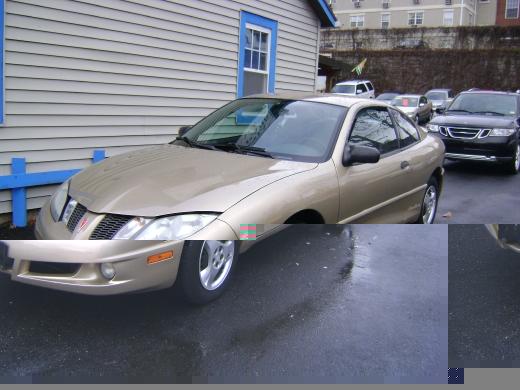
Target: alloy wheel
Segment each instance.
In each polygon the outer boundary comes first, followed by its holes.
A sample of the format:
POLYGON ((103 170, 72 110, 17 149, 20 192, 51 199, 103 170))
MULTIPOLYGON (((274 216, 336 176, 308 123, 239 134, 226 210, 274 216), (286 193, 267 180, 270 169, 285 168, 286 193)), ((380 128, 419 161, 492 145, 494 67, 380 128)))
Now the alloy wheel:
POLYGON ((423 210, 422 217, 422 222, 425 224, 429 224, 433 223, 433 218, 434 220, 437 204, 437 188, 433 185, 429 185, 426 191, 423 199, 423 203, 422 210, 423 210))
POLYGON ((214 290, 221 286, 229 275, 235 256, 235 242, 231 240, 227 241, 207 240, 209 241, 204 241, 199 257, 199 276, 202 286, 207 290, 214 290))

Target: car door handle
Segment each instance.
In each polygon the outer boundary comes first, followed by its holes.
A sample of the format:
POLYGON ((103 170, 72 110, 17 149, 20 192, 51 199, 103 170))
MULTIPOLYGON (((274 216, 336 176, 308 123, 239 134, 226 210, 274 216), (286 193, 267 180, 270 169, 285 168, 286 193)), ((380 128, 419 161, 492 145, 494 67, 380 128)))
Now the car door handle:
POLYGON ((405 169, 409 167, 410 165, 408 161, 402 161, 400 165, 401 167, 401 169, 405 169))

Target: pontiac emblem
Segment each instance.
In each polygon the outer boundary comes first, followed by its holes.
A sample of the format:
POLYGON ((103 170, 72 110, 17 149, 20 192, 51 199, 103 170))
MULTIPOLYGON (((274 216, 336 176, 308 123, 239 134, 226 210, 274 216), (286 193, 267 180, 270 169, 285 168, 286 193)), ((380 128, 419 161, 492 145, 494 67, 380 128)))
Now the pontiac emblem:
POLYGON ((84 217, 80 222, 78 226, 78 232, 80 232, 87 226, 88 222, 88 218, 86 217, 84 217))

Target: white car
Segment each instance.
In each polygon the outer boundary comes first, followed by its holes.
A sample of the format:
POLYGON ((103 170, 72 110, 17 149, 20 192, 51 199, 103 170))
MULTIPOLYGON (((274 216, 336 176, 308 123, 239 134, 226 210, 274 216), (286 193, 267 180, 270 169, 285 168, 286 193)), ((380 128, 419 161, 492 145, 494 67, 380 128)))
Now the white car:
POLYGON ((373 85, 370 81, 366 80, 352 80, 338 83, 334 86, 331 92, 337 94, 348 96, 352 96, 364 98, 375 98, 375 91, 373 85))

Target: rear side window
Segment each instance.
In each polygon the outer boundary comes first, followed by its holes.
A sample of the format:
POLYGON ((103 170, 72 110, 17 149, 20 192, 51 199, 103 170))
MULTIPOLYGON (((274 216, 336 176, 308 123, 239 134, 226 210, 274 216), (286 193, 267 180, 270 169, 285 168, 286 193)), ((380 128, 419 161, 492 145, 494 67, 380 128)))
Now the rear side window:
POLYGON ((404 148, 415 143, 420 140, 420 137, 417 129, 405 115, 397 111, 392 109, 391 112, 395 122, 400 141, 401 148, 404 148))
POLYGON ((361 90, 361 93, 363 93, 367 92, 367 89, 365 85, 363 84, 358 84, 357 86, 357 90, 361 90))
POLYGON ((374 90, 373 85, 369 82, 367 82, 368 90, 372 91, 374 90))
POLYGON ((349 143, 353 144, 373 147, 379 150, 382 155, 399 149, 399 144, 392 120, 386 108, 374 107, 362 109, 357 115, 350 136, 349 143))

